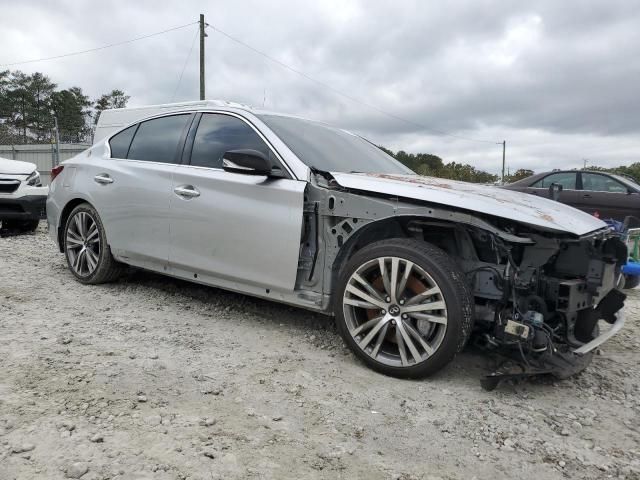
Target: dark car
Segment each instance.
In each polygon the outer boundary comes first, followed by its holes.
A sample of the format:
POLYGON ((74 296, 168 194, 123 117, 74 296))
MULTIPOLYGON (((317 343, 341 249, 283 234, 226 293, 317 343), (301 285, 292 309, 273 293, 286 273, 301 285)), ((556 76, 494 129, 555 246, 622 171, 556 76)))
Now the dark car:
MULTIPOLYGON (((628 177, 602 172, 581 170, 561 171, 556 171, 540 173, 502 187, 548 198, 550 197, 550 187, 554 184, 562 186, 562 190, 559 194, 557 200, 603 219, 611 218, 621 221, 628 216, 640 217, 640 185, 628 177)), ((634 224, 640 221, 635 219, 634 224)))

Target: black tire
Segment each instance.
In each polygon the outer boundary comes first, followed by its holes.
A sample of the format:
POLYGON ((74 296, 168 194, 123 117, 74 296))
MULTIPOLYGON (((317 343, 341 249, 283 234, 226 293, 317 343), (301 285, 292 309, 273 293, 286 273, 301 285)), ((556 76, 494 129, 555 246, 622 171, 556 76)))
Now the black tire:
POLYGON ((640 285, 640 276, 635 276, 625 275, 624 278, 625 279, 624 284, 624 289, 633 289, 640 285))
POLYGON ((20 232, 21 233, 26 233, 33 232, 39 227, 39 222, 38 218, 33 220, 7 220, 2 222, 2 227, 7 230, 20 232))
POLYGON ((65 224, 62 238, 65 255, 69 269, 79 282, 86 284, 98 284, 111 282, 116 280, 124 272, 124 265, 116 261, 112 255, 107 240, 105 230, 98 213, 89 203, 82 203, 75 207, 69 215, 65 224), (77 272, 72 265, 71 252, 67 245, 67 237, 69 229, 76 216, 81 213, 89 214, 97 227, 100 245, 97 255, 97 265, 93 271, 84 275, 77 272))
POLYGON ((21 231, 26 233, 30 232, 34 232, 38 227, 40 222, 39 218, 34 220, 29 220, 23 221, 19 227, 21 231))
MULTIPOLYGON (((444 251, 423 241, 399 238, 375 242, 358 251, 342 269, 334 293, 334 310, 338 329, 342 337, 358 358, 375 371, 398 378, 423 378, 435 373, 452 361, 457 352, 461 351, 471 334, 473 318, 473 297, 463 272, 444 251), (439 345, 435 351, 419 362, 414 358, 412 365, 393 366, 376 360, 361 348, 350 332, 345 312, 352 318, 357 307, 344 304, 345 292, 353 275, 374 259, 396 257, 405 262, 412 262, 428 274, 439 289, 440 298, 445 302, 447 322, 443 336, 440 336, 439 345)), ((392 337, 390 329, 397 329, 397 324, 402 323, 407 331, 413 336, 419 329, 415 328, 417 320, 410 317, 403 322, 399 320, 391 322, 391 327, 383 329, 387 337, 392 337), (413 332, 408 331, 407 322, 412 328, 413 332)), ((387 313, 391 314, 391 308, 398 305, 392 305, 387 313)), ((379 314, 386 314, 382 309, 379 314)))

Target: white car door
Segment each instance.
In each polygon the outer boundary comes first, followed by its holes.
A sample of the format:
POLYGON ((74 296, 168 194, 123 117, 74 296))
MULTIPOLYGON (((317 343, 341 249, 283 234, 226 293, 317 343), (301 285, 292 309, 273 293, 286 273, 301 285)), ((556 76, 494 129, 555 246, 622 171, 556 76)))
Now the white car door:
POLYGON ((101 158, 85 164, 90 171, 85 181, 89 183, 92 200, 103 222, 111 249, 115 256, 135 265, 153 268, 167 264, 169 247, 169 204, 172 193, 172 171, 181 155, 187 128, 194 115, 181 114, 157 118, 141 122, 113 136, 109 141, 111 158, 101 158))
POLYGON ((170 203, 170 266, 176 275, 192 278, 197 275, 208 283, 227 285, 232 282, 285 291, 293 291, 297 271, 303 216, 303 199, 306 182, 288 178, 274 178, 227 172, 222 169, 222 156, 227 151, 241 149, 257 150, 267 156, 276 167, 286 170, 262 136, 245 120, 230 114, 204 113, 194 120, 185 151, 186 163, 176 166, 173 176, 173 192, 170 203))

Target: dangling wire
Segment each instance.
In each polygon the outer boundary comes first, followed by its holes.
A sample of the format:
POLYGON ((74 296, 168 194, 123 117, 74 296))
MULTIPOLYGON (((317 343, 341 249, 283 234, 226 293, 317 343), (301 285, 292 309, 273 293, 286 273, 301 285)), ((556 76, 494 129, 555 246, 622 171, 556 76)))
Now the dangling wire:
POLYGON ((171 102, 173 102, 175 98, 177 93, 187 65, 194 47, 196 39, 198 35, 200 26, 198 26, 193 37, 189 51, 181 71, 178 81, 171 98, 171 102))

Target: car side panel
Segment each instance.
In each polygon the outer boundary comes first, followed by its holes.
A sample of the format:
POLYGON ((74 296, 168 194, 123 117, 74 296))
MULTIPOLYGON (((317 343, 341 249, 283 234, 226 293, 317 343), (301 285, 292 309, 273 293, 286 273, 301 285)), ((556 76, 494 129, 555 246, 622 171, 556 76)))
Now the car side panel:
POLYGON ((174 188, 185 185, 193 186, 201 193, 198 198, 185 199, 172 193, 170 212, 171 243, 170 260, 171 268, 196 273, 203 273, 223 279, 242 282, 283 291, 293 291, 297 273, 303 217, 303 199, 306 182, 289 179, 269 179, 265 177, 231 173, 218 169, 181 165, 174 172, 174 188))
POLYGON ((169 196, 171 189, 171 176, 174 165, 170 164, 131 160, 94 157, 78 166, 75 183, 76 188, 90 197, 93 205, 97 210, 105 227, 110 246, 115 257, 126 262, 128 258, 134 258, 145 262, 166 264, 168 257, 169 230, 168 219, 169 196), (108 184, 96 183, 96 177, 100 175, 110 177, 113 182, 108 184))
MULTIPOLYGON (((564 189, 559 195, 558 201, 573 207, 577 207, 578 202, 581 191, 580 193, 578 190, 570 189, 564 189)), ((549 192, 549 188, 536 188, 528 187, 521 191, 544 198, 550 198, 549 192)))
POLYGON ((625 217, 630 215, 635 216, 640 215, 640 194, 630 193, 632 194, 595 191, 581 191, 578 202, 577 207, 585 212, 593 214, 597 212, 600 218, 612 218, 616 220, 623 221, 625 217))

